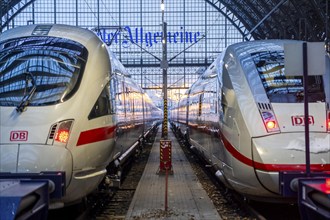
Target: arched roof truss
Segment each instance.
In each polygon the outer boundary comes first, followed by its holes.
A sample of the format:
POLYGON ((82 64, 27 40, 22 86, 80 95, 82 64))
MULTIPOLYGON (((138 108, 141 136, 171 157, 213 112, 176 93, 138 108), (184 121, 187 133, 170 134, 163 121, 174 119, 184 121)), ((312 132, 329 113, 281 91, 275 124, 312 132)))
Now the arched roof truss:
POLYGON ((2 0, 0 3, 0 22, 1 20, 0 27, 0 33, 2 32, 3 28, 9 25, 11 20, 18 14, 22 11, 29 5, 36 0, 2 0))
MULTIPOLYGON (((223 14, 243 35, 245 40, 250 40, 251 38, 258 39, 282 38, 289 39, 298 39, 312 41, 316 41, 329 39, 328 34, 329 25, 327 13, 330 4, 328 0, 203 0, 223 14)), ((2 0, 0 3, 0 19, 1 17, 0 33, 4 27, 8 26, 14 17, 35 0, 2 0)))

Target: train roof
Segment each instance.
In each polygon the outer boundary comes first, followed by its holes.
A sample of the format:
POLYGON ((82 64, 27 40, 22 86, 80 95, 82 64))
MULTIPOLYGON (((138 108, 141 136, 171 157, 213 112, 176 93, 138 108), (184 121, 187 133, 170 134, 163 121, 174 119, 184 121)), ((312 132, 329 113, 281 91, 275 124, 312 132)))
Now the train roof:
POLYGON ((36 24, 32 25, 22 26, 16 28, 7 30, 0 35, 0 42, 9 39, 17 38, 21 37, 38 36, 49 36, 63 38, 72 40, 80 43, 85 46, 88 50, 94 48, 101 43, 103 43, 95 33, 87 29, 82 28, 74 26, 59 24, 36 24))
POLYGON ((253 53, 263 51, 274 51, 283 50, 283 47, 285 43, 289 43, 300 42, 302 41, 290 40, 255 40, 257 41, 252 41, 237 43, 228 46, 226 50, 229 52, 233 52, 236 56, 239 56, 253 53))

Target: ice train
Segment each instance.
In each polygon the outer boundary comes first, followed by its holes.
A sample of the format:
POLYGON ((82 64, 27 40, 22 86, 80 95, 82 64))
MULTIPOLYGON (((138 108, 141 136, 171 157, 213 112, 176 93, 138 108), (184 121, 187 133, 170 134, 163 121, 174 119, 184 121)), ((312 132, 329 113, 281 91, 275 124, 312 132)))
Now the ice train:
MULTIPOLYGON (((187 142, 215 168, 217 176, 229 187, 253 199, 272 201, 285 201, 280 192, 279 173, 286 171, 305 171, 304 95, 302 76, 288 76, 285 71, 284 60, 284 44, 294 42, 289 40, 267 40, 237 43, 228 47, 185 93, 176 107, 172 109, 170 118, 171 122, 180 132, 184 134, 187 142)), ((330 172, 330 119, 329 106, 330 100, 329 59, 324 52, 326 63, 326 71, 324 75, 308 76, 308 86, 310 145, 311 172, 330 172)))
POLYGON ((79 200, 95 190, 107 171, 107 166, 120 158, 148 132, 160 118, 162 114, 161 110, 156 107, 148 96, 131 78, 123 66, 109 50, 107 46, 91 31, 76 27, 64 25, 28 25, 8 30, 0 35, 0 173, 38 173, 42 171, 64 171, 66 179, 66 194, 63 198, 51 201, 50 207, 59 207, 79 200))

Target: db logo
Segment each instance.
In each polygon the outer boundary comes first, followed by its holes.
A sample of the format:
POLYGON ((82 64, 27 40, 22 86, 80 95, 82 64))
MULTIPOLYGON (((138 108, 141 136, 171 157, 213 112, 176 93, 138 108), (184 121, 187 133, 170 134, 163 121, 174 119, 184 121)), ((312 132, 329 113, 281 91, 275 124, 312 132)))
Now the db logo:
POLYGON ((28 137, 28 131, 11 131, 10 136, 10 141, 27 141, 28 137))
MULTIPOLYGON (((302 115, 298 116, 292 116, 291 118, 293 127, 294 126, 304 126, 305 124, 304 116, 302 115)), ((310 125, 314 125, 314 118, 313 116, 309 116, 308 118, 308 122, 310 125)))

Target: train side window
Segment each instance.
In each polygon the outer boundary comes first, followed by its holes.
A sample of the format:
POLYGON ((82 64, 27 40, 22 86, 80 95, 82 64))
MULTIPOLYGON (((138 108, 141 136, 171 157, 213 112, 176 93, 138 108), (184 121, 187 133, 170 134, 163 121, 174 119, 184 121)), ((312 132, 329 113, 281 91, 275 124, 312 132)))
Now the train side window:
MULTIPOLYGON (((125 113, 131 113, 131 98, 130 91, 128 87, 125 87, 124 102, 125 113)), ((125 115, 126 117, 126 114, 125 115)))
POLYGON ((198 106, 198 116, 201 116, 202 114, 202 109, 203 105, 202 107, 203 101, 203 95, 202 93, 199 97, 198 106))
POLYGON ((132 97, 130 101, 131 101, 131 111, 134 116, 135 112, 135 103, 134 94, 132 94, 132 97))
POLYGON ((222 115, 220 117, 223 123, 227 125, 228 127, 232 127, 233 125, 233 118, 235 118, 235 110, 233 107, 235 98, 235 94, 233 88, 228 72, 226 68, 224 68, 223 71, 222 78, 223 84, 222 88, 221 101, 221 107, 222 111, 221 113, 222 115))
POLYGON ((110 93, 110 112, 111 114, 115 114, 117 110, 116 109, 116 95, 118 90, 117 85, 118 87, 117 79, 115 78, 111 78, 110 83, 110 89, 109 87, 110 93))
POLYGON ((107 85, 103 90, 98 98, 91 111, 88 117, 89 120, 97 118, 102 116, 109 115, 111 112, 110 101, 109 103, 110 98, 109 89, 109 85, 107 85))

